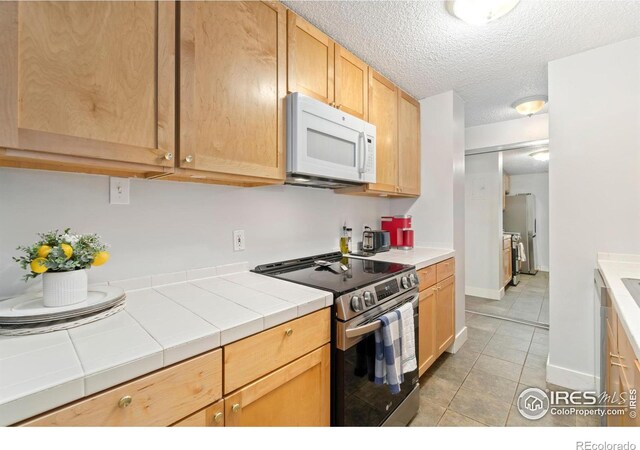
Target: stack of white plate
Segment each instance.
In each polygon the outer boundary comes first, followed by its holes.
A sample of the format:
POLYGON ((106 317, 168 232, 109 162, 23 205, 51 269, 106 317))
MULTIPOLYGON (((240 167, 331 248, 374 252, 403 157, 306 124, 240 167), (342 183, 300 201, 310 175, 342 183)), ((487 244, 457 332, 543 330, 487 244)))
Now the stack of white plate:
POLYGON ((86 301, 63 307, 45 307, 41 292, 31 293, 0 301, 0 335, 23 335, 44 333, 71 328, 105 318, 124 309, 126 297, 124 291, 120 288, 110 286, 90 288, 86 301))

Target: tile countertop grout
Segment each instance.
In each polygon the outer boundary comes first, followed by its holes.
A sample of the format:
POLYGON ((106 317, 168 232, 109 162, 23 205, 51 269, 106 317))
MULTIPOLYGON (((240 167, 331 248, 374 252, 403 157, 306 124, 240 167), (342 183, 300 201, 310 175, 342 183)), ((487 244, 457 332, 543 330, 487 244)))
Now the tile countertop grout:
POLYGON ((623 283, 621 278, 640 278, 640 255, 629 255, 621 254, 599 253, 597 263, 612 298, 614 307, 620 319, 635 353, 636 357, 640 359, 640 307, 635 301, 623 283))
MULTIPOLYGON (((0 374, 0 426, 9 425, 91 395, 154 371, 332 305, 334 296, 328 292, 249 272, 246 262, 222 266, 108 282, 110 286, 121 286, 127 293, 127 305, 125 311, 97 322, 58 332, 27 336, 0 336, 0 362, 3 368, 0 374), (48 345, 57 349, 52 352, 42 352, 48 345), (183 325, 176 330, 176 323, 183 325), (250 304, 253 297, 256 305, 250 304)), ((394 250, 378 254, 368 259, 414 265, 418 269, 452 257, 454 252, 448 249, 416 248, 408 251, 394 250)))

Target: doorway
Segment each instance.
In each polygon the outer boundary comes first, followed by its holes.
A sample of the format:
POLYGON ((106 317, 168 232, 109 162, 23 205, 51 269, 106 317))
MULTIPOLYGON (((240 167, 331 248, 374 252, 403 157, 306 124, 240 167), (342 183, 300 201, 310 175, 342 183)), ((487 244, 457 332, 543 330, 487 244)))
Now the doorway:
POLYGON ((494 317, 548 329, 549 321, 549 260, 548 215, 549 196, 548 183, 549 161, 548 141, 537 141, 506 148, 499 147, 479 150, 466 154, 466 174, 465 187, 467 243, 466 252, 466 311, 475 314, 494 317))

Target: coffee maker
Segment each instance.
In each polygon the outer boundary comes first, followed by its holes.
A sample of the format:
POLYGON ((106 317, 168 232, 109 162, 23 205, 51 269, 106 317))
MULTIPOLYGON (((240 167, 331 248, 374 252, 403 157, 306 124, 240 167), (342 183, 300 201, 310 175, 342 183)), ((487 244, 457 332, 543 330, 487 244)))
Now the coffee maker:
POLYGON ((381 219, 381 230, 389 231, 390 239, 390 243, 391 247, 403 250, 411 250, 414 246, 414 230, 411 228, 412 224, 412 219, 410 215, 398 215, 394 216, 383 216, 381 219))

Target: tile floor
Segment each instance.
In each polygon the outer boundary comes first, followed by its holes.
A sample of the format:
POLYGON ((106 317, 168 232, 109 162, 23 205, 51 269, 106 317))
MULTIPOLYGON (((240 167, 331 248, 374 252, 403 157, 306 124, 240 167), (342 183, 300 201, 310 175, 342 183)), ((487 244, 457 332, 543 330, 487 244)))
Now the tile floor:
POLYGON ((466 309, 469 311, 492 315, 545 324, 549 325, 549 292, 548 287, 549 273, 540 271, 535 276, 522 274, 520 283, 516 286, 508 286, 505 295, 501 300, 495 300, 471 296, 466 296, 466 309))
POLYGON ((456 354, 443 354, 420 380, 420 411, 410 425, 415 426, 598 426, 598 419, 575 416, 553 416, 549 414, 537 421, 530 421, 521 416, 515 405, 520 392, 527 387, 559 389, 546 383, 546 364, 548 349, 548 330, 467 312, 468 340, 456 354))

